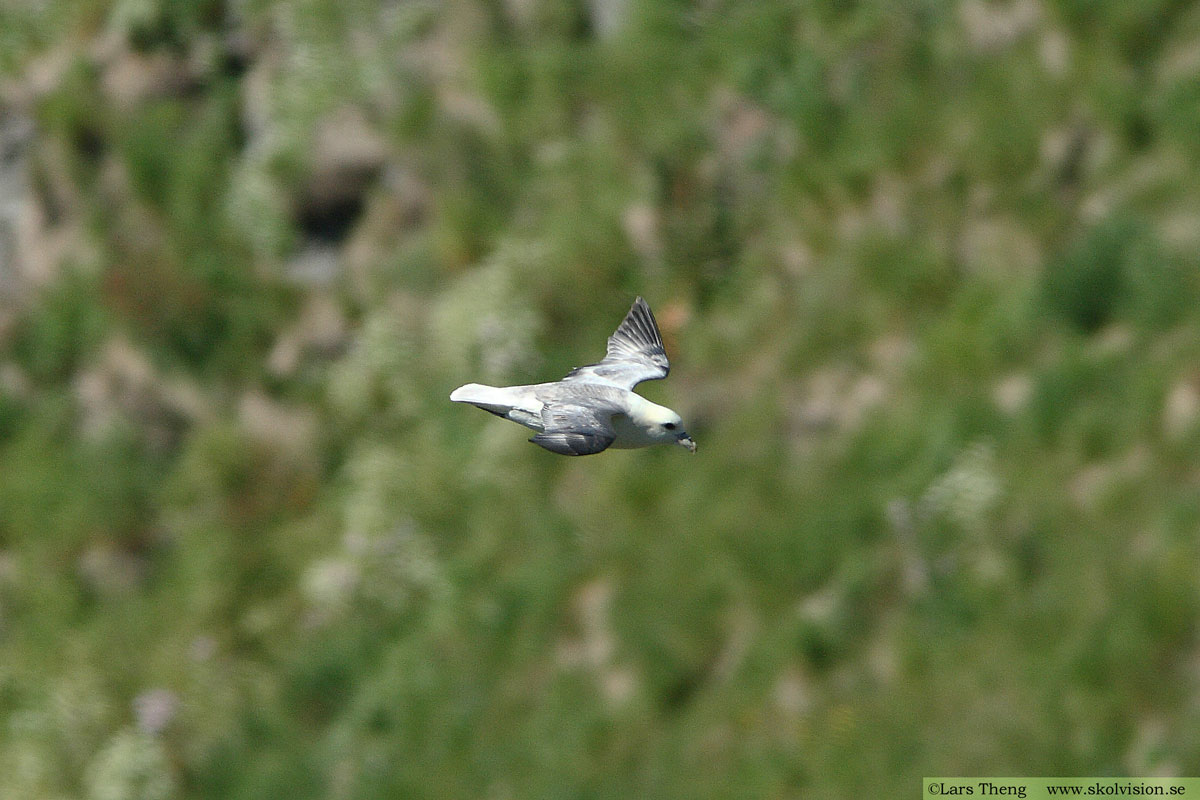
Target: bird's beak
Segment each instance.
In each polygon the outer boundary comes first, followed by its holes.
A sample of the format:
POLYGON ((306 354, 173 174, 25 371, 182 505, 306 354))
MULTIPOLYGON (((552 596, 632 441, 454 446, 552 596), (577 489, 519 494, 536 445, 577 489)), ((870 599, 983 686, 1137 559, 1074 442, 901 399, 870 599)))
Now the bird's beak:
POLYGON ((677 438, 677 443, 682 446, 687 448, 690 452, 694 454, 697 448, 696 444, 685 432, 677 438))

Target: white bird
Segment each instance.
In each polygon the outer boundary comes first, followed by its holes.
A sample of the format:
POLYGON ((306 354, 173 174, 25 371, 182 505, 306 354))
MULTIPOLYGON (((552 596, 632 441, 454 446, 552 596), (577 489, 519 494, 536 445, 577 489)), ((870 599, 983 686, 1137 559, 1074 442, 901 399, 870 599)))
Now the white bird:
POLYGON ((631 390, 642 381, 666 378, 670 367, 655 319, 647 303, 639 295, 622 323, 608 340, 606 356, 600 362, 571 370, 561 381, 499 388, 470 382, 449 394, 452 401, 468 403, 538 432, 529 441, 561 455, 590 455, 610 448, 634 448, 666 443, 679 444, 694 453, 697 446, 684 429, 681 417, 674 411, 645 399, 631 390))

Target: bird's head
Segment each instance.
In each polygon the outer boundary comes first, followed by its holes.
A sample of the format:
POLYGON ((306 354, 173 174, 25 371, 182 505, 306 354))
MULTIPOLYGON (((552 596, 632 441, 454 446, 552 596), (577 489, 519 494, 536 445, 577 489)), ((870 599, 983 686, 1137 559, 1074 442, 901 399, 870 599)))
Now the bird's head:
POLYGON ((671 409, 653 404, 650 404, 644 416, 644 422, 648 431, 653 438, 662 443, 674 443, 687 448, 692 453, 696 453, 696 444, 686 432, 681 417, 671 409))

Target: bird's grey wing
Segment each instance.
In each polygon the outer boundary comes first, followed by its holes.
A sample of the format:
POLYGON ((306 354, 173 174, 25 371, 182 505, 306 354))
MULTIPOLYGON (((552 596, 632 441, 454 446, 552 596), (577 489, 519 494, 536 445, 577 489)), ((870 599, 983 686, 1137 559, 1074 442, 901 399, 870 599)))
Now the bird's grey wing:
POLYGON ((657 324, 647 303, 639 296, 618 328, 609 339, 605 358, 597 363, 575 368, 565 376, 564 381, 602 381, 629 390, 642 381, 666 378, 669 372, 669 363, 657 324))
POLYGON ((532 437, 530 441, 558 454, 576 456, 601 452, 612 444, 616 435, 611 422, 611 411, 588 406, 564 403, 551 403, 542 408, 543 431, 532 437))

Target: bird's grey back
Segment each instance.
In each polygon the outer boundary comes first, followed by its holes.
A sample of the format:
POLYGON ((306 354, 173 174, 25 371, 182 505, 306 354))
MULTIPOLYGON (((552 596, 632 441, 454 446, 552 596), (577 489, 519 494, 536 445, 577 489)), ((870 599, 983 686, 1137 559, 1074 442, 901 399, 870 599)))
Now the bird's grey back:
POLYGON ((539 384, 534 386, 534 396, 545 405, 586 405, 605 413, 628 413, 630 408, 629 391, 609 384, 582 380, 573 380, 539 384))

